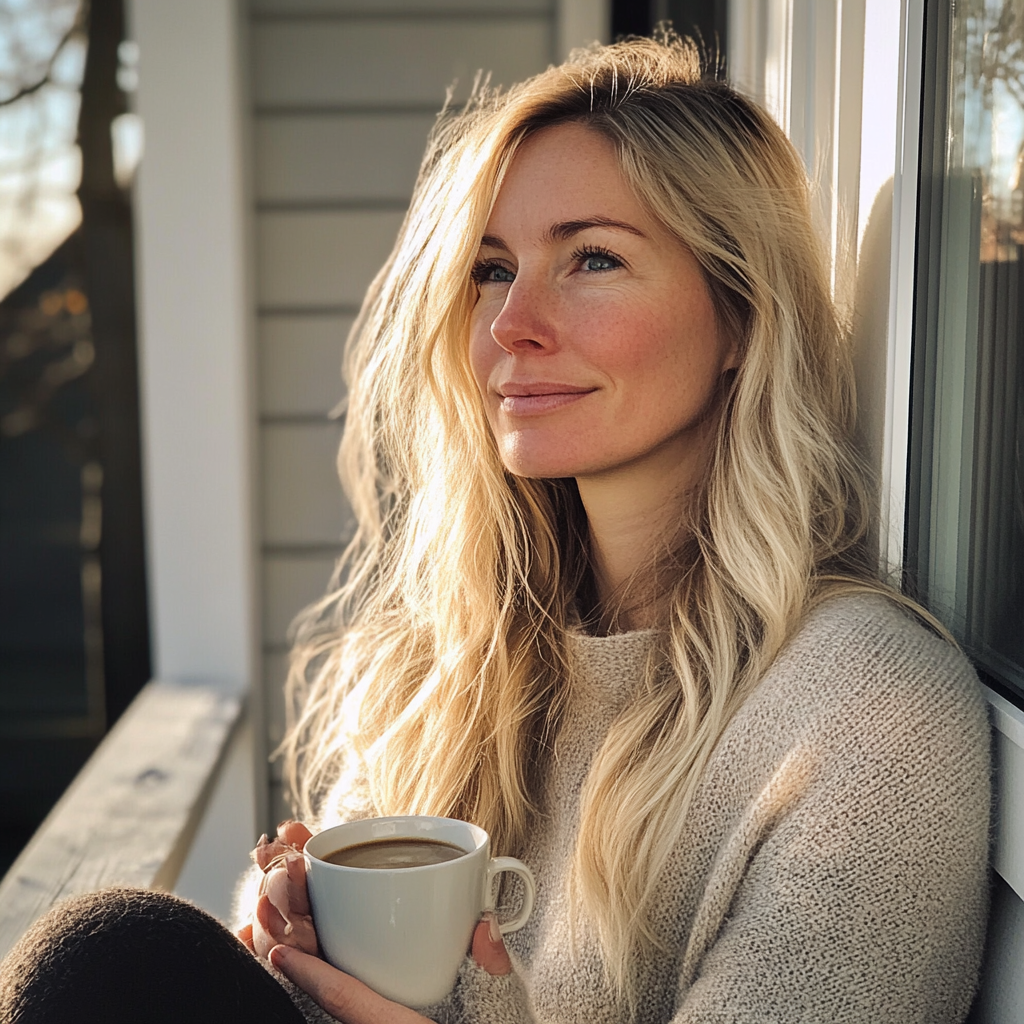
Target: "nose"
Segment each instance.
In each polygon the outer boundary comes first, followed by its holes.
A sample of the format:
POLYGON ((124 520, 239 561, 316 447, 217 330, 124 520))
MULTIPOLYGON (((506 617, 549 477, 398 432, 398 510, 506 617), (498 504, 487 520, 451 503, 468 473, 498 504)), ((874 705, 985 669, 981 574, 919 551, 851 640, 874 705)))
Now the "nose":
POLYGON ((500 347, 511 354, 522 354, 532 351, 541 351, 554 348, 556 344, 556 332, 554 320, 555 299, 547 282, 529 276, 521 269, 507 290, 502 306, 490 327, 491 336, 500 347))

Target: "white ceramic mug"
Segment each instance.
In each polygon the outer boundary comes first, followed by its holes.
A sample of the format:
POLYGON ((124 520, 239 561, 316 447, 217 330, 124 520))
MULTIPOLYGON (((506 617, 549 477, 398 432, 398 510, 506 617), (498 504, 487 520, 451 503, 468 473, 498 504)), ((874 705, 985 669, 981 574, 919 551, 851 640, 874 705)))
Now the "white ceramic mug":
POLYGON ((330 963, 359 979, 385 997, 417 1009, 441 1001, 454 987, 461 962, 469 950, 473 931, 483 911, 494 909, 494 877, 502 871, 513 871, 523 880, 523 904, 513 920, 498 923, 503 934, 523 927, 532 912, 535 890, 533 875, 524 863, 511 857, 489 858, 489 835, 480 827, 454 819, 425 816, 398 816, 360 820, 332 827, 310 838, 304 848, 308 885, 313 917, 321 952, 330 963), (420 837, 452 844, 467 852, 453 860, 419 867, 373 868, 342 866, 321 859, 345 847, 377 840, 420 837))

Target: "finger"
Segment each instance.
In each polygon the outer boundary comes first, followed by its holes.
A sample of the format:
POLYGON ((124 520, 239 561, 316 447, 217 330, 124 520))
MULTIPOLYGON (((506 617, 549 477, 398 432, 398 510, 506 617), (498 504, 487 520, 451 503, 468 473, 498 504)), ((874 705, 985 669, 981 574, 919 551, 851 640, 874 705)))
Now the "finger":
POLYGON ((291 853, 295 852, 293 848, 276 838, 275 840, 261 843, 251 852, 251 857, 264 872, 274 860, 291 853))
POLYGON ((423 1024, 427 1019, 413 1010, 386 999, 355 978, 336 969, 325 961, 286 946, 276 946, 272 951, 269 959, 273 966, 306 992, 331 1015, 346 1024, 423 1024))
POLYGON ((500 933, 496 916, 490 911, 483 915, 474 932, 471 949, 473 959, 492 976, 505 976, 511 972, 512 964, 500 933))
POLYGON ((265 832, 259 838, 254 849, 250 853, 250 858, 254 863, 258 863, 258 858, 261 850, 269 841, 265 832))
MULTIPOLYGON (((290 894, 291 884, 285 865, 281 865, 272 869, 265 874, 261 895, 266 896, 287 924, 292 919, 290 894)), ((286 929, 286 934, 290 934, 290 929, 286 929)))
POLYGON ((313 833, 301 822, 288 820, 281 823, 278 827, 278 839, 300 851, 313 833))
POLYGON ((250 855, 251 859, 264 871, 277 858, 294 851, 300 851, 312 834, 303 823, 287 820, 279 825, 277 835, 272 841, 263 833, 250 855))
POLYGON ((312 916, 293 914, 287 919, 265 894, 258 901, 252 930, 253 951, 265 959, 272 948, 278 944, 288 944, 314 956, 319 954, 318 941, 312 916))
POLYGON ((253 920, 252 931, 254 950, 258 956, 264 959, 268 957, 270 950, 279 944, 291 942, 291 937, 284 934, 285 921, 277 910, 266 896, 261 896, 257 903, 253 920))
POLYGON ((255 952, 253 937, 253 928, 252 924, 246 924, 237 930, 236 936, 251 952, 255 952))
POLYGON ((288 892, 289 904, 293 912, 300 915, 307 915, 311 913, 306 875, 306 866, 304 858, 300 856, 287 858, 285 865, 288 881, 288 892))

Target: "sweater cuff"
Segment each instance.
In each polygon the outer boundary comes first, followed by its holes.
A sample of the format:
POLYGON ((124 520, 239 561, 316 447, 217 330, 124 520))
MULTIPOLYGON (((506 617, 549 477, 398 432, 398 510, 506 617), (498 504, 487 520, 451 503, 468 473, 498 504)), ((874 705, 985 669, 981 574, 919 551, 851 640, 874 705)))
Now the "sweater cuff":
POLYGON ((295 1006, 303 1016, 308 1024, 338 1024, 337 1020, 325 1010, 307 993, 296 985, 282 973, 266 960, 260 959, 259 962, 286 991, 295 1006))
POLYGON ((525 988, 515 970, 504 976, 491 975, 467 955, 461 966, 454 992, 442 1002, 418 1012, 439 1024, 534 1024, 525 988))
MULTIPOLYGON (((525 989, 518 975, 513 971, 503 976, 492 976, 481 967, 468 955, 462 963, 454 991, 439 1003, 417 1010, 421 1015, 438 1024, 534 1024, 525 989)), ((308 1024, 337 1024, 337 1020, 321 1007, 306 993, 265 960, 259 960, 261 964, 285 989, 308 1024)))

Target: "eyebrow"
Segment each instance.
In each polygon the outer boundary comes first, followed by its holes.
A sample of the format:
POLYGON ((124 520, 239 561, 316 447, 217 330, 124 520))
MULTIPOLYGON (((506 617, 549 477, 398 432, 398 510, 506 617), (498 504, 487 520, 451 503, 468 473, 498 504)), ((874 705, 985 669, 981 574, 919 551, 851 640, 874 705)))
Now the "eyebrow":
MULTIPOLYGON (((554 224, 547 231, 545 237, 548 242, 565 242, 577 234, 590 228, 601 227, 621 230, 642 238, 646 238, 645 233, 629 223, 602 217, 592 217, 587 219, 567 221, 554 224)), ((509 251, 509 247, 500 237, 492 235, 484 235, 481 239, 481 246, 509 251)))

